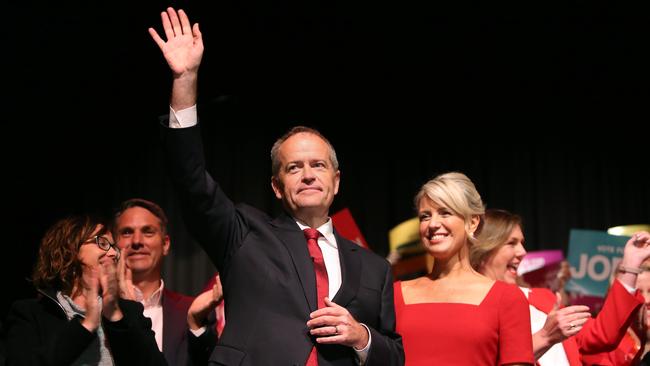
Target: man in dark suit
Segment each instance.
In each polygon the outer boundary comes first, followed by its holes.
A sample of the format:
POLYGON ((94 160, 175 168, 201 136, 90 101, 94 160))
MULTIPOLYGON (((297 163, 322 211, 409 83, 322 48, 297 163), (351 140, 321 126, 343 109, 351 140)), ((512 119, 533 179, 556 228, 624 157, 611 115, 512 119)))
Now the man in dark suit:
POLYGON ((401 337, 394 332, 395 320, 390 266, 384 259, 339 236, 334 230, 328 212, 339 186, 340 174, 335 152, 329 141, 317 131, 306 127, 295 128, 279 139, 272 148, 272 187, 276 197, 282 201, 286 214, 273 219, 251 206, 233 204, 205 169, 202 144, 196 116, 196 87, 203 46, 198 24, 191 25, 185 13, 169 8, 161 14, 166 42, 150 27, 149 32, 162 51, 174 75, 168 128, 163 126, 163 140, 171 174, 180 192, 188 214, 186 222, 220 272, 224 290, 227 324, 209 361, 222 365, 402 365, 404 358, 401 337), (316 235, 306 240, 305 228, 316 235))
POLYGON ((168 255, 170 247, 170 238, 167 232, 167 218, 161 207, 153 202, 142 199, 134 198, 122 202, 115 215, 113 230, 117 245, 123 253, 126 260, 121 263, 123 267, 119 269, 121 276, 120 282, 122 297, 141 302, 144 307, 144 315, 150 318, 158 347, 162 351, 169 365, 203 365, 216 342, 216 334, 206 315, 216 306, 217 301, 205 301, 205 294, 195 304, 193 298, 170 290, 165 287, 161 274, 164 257, 168 255), (188 312, 192 308, 191 314, 202 314, 191 319, 196 326, 188 328, 188 312))

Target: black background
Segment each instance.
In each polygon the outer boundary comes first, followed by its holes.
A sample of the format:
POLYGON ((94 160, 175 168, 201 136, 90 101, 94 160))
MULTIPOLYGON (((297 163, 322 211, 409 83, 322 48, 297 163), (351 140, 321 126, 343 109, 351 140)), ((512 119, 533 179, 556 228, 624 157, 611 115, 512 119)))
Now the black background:
POLYGON ((293 124, 306 124, 320 129, 337 148, 342 174, 341 190, 332 211, 348 206, 373 250, 384 256, 388 252, 387 230, 414 215, 411 199, 422 182, 449 169, 463 171, 474 180, 488 207, 506 208, 524 215, 528 249, 566 248, 569 228, 605 229, 619 224, 650 223, 648 108, 650 18, 646 8, 604 1, 435 3, 416 1, 227 0, 196 2, 48 2, 24 1, 8 4, 3 25, 3 71, 7 105, 3 109, 4 250, 2 314, 12 299, 33 294, 27 282, 41 235, 57 219, 72 212, 109 212, 121 200, 138 195, 161 203, 171 218, 175 258, 166 265, 169 286, 191 294, 199 288, 212 268, 195 264, 205 258, 185 232, 160 153, 157 116, 166 113, 171 74, 146 29, 151 25, 161 30, 159 12, 171 5, 184 8, 201 27, 206 47, 200 75, 200 111, 210 169, 235 201, 245 201, 277 214, 279 207, 271 193, 268 152, 274 140, 293 124))

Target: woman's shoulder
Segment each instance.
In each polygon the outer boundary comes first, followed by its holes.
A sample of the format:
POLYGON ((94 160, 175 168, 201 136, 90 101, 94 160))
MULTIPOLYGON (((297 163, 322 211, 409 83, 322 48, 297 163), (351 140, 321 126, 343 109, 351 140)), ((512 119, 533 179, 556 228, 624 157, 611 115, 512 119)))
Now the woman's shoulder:
POLYGON ((532 288, 528 290, 528 296, 527 300, 532 306, 544 312, 545 313, 549 313, 553 308, 557 302, 557 295, 549 289, 545 288, 532 288))
POLYGON ((421 285, 422 279, 425 277, 416 277, 418 278, 407 280, 401 280, 395 281, 395 285, 400 287, 404 289, 404 288, 417 287, 420 283, 421 285))
POLYGON ((472 281, 476 286, 480 286, 486 288, 491 289, 497 281, 482 275, 477 275, 479 276, 475 276, 475 277, 472 281))
POLYGON ((503 302, 518 302, 529 303, 525 295, 521 288, 513 284, 506 283, 502 281, 494 281, 493 292, 496 296, 502 299, 503 302))
POLYGON ((25 319, 31 319, 44 317, 48 317, 53 315, 64 319, 65 315, 59 304, 53 299, 43 296, 38 296, 40 297, 21 299, 17 300, 12 303, 7 314, 8 319, 18 318, 25 319))
POLYGON ((557 297, 556 298, 556 294, 549 289, 547 288, 531 288, 529 289, 528 289, 530 296, 540 297, 541 298, 555 302, 557 297))
POLYGON ((26 299, 21 299, 17 300, 12 303, 9 312, 20 312, 31 311, 35 308, 41 308, 42 301, 37 298, 30 298, 26 299))
POLYGON ((494 285, 496 281, 478 273, 468 273, 459 279, 459 285, 469 291, 477 291, 486 293, 492 290, 494 285))
MULTIPOLYGON (((409 303, 413 301, 418 302, 422 302, 423 298, 423 295, 431 294, 434 292, 432 287, 434 283, 431 279, 426 276, 422 276, 414 279, 401 281, 396 281, 394 284, 394 296, 399 300, 405 303, 409 303)), ((424 296, 425 299, 428 296, 424 296)))

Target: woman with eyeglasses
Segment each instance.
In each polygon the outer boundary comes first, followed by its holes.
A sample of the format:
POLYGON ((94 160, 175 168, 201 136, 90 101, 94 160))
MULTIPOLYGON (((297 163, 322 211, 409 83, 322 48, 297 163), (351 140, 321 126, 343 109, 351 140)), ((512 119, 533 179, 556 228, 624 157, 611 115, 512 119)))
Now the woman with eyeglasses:
POLYGON ((21 300, 14 303, 7 317, 7 365, 167 365, 164 357, 158 350, 149 320, 142 315, 142 305, 136 302, 120 299, 116 265, 120 257, 118 249, 114 246, 111 233, 104 222, 89 216, 75 216, 62 219, 49 228, 42 239, 32 279, 39 293, 37 299, 21 300))

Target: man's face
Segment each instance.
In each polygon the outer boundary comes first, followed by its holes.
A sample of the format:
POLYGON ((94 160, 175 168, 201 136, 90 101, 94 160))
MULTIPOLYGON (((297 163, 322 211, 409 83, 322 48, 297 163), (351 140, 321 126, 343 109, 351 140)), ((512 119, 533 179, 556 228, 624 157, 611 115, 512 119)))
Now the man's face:
POLYGON ((125 210, 116 221, 116 226, 115 230, 117 234, 116 243, 125 257, 127 266, 131 269, 135 281, 145 280, 143 279, 155 280, 160 277, 160 272, 162 265, 162 258, 168 254, 170 245, 169 236, 163 233, 160 220, 152 213, 147 209, 140 207, 133 207, 125 210))
POLYGON ((272 178, 272 186, 277 198, 282 200, 285 207, 295 216, 299 218, 305 215, 314 216, 327 216, 331 204, 339 189, 340 171, 334 170, 330 157, 330 149, 326 142, 316 135, 309 133, 299 133, 287 139, 280 147, 278 153, 278 158, 280 162, 280 169, 276 177, 272 178))

